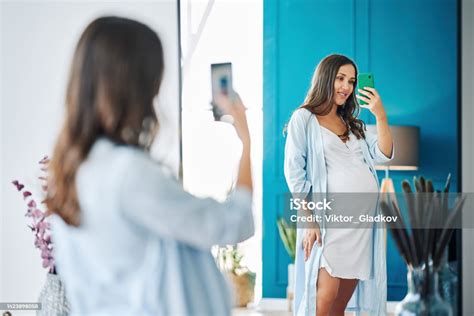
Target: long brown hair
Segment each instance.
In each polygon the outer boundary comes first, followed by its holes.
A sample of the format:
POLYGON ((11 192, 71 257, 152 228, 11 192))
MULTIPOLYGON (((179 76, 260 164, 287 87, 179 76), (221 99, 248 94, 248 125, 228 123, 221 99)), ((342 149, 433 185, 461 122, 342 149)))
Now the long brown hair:
POLYGON ((87 157, 92 146, 98 138, 104 137, 116 143, 148 149, 157 130, 158 122, 153 105, 153 100, 158 93, 162 79, 164 66, 162 44, 157 34, 144 24, 128 19, 117 17, 103 17, 95 20, 88 25, 80 38, 73 57, 65 100, 66 115, 61 132, 57 140, 49 168, 50 174, 48 181, 48 195, 46 201, 49 213, 56 213, 69 225, 78 226, 80 222, 79 217, 80 212, 75 180, 78 168, 87 157))
MULTIPOLYGON (((311 86, 303 103, 299 108, 305 108, 315 115, 327 115, 331 110, 334 105, 333 101, 334 97, 334 83, 340 67, 349 64, 353 66, 355 70, 356 77, 357 79, 357 68, 354 62, 346 56, 336 54, 332 54, 324 58, 318 65, 314 73, 311 86)), ((357 119, 359 112, 359 107, 354 92, 358 82, 354 82, 354 87, 353 91, 343 106, 338 106, 337 111, 346 124, 346 125, 358 139, 365 138, 365 123, 361 120, 357 119)))

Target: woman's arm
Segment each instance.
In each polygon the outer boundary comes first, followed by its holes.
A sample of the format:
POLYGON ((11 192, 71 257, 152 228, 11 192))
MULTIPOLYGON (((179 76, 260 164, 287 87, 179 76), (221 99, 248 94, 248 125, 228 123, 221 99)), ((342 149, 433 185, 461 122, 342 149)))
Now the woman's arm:
POLYGON ((377 132, 378 146, 381 152, 388 158, 392 157, 393 145, 392 137, 388 122, 386 115, 385 117, 376 117, 376 124, 377 132))
POLYGON ((239 171, 238 178, 236 184, 237 187, 244 187, 253 192, 253 185, 251 171, 251 161, 250 150, 251 146, 250 135, 248 128, 246 116, 245 112, 245 108, 241 102, 239 97, 236 103, 233 107, 231 111, 232 115, 234 118, 234 126, 238 135, 242 142, 242 154, 239 167, 239 171))
POLYGON ((236 189, 225 203, 220 203, 210 198, 203 199, 195 197, 184 191, 180 184, 164 176, 161 171, 159 166, 148 157, 141 155, 128 173, 123 191, 123 203, 122 211, 131 221, 151 232, 166 238, 171 238, 198 247, 207 249, 216 244, 234 244, 250 237, 254 234, 254 224, 252 210, 252 183, 250 153, 250 136, 246 117, 245 108, 239 96, 235 95, 234 101, 221 95, 216 101, 217 105, 234 117, 234 127, 243 144, 236 189))
POLYGON ((242 241, 254 235, 254 225, 252 209, 252 193, 248 186, 239 185, 224 204, 210 198, 198 198, 185 191, 179 182, 166 176, 159 165, 144 153, 134 153, 132 158, 128 156, 122 171, 123 175, 119 191, 120 205, 120 212, 131 224, 146 232, 168 239, 172 239, 206 250, 216 244, 234 244, 242 241))
POLYGON ((378 149, 384 154, 386 158, 391 159, 393 156, 393 142, 391 132, 389 128, 387 116, 381 99, 376 89, 369 87, 364 87, 364 89, 357 90, 362 94, 360 95, 356 95, 357 98, 366 102, 368 104, 360 107, 369 109, 371 113, 375 116, 376 120, 377 136, 378 149))

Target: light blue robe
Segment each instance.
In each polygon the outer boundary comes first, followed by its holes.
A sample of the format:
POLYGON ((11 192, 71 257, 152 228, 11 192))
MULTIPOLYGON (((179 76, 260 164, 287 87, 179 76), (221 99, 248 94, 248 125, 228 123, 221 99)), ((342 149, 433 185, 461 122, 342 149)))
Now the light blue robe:
MULTIPOLYGON (((292 194, 325 193, 327 189, 327 173, 320 126, 315 115, 305 109, 299 109, 292 114, 288 127, 285 149, 285 155, 284 170, 287 183, 292 194)), ((382 225, 376 224, 373 234, 373 259, 371 279, 359 282, 347 306, 347 311, 368 312, 372 315, 386 315, 386 297, 387 293, 386 272, 386 232, 382 225)), ((295 297, 293 310, 295 315, 309 315, 314 316, 316 312, 316 300, 317 292, 316 285, 322 252, 324 247, 325 229, 321 226, 321 231, 323 242, 321 247, 314 245, 309 259, 305 262, 302 241, 304 234, 304 229, 297 229, 297 239, 295 267, 295 297)), ((392 147, 392 155, 389 159, 379 150, 377 136, 366 132, 366 139, 359 140, 365 160, 378 183, 374 162, 384 162, 393 159, 394 151, 392 147)))
POLYGON ((196 315, 200 316, 219 315, 230 315, 232 303, 229 288, 210 251, 212 244, 233 244, 249 238, 254 232, 251 191, 239 186, 224 204, 209 198, 203 199, 195 197, 184 191, 179 183, 165 175, 161 167, 144 151, 127 146, 118 146, 103 138, 96 142, 86 160, 82 163, 76 176, 77 192, 81 210, 81 225, 77 228, 66 225, 59 216, 54 216, 53 225, 54 254, 59 275, 64 282, 72 310, 71 315, 141 315, 196 315))

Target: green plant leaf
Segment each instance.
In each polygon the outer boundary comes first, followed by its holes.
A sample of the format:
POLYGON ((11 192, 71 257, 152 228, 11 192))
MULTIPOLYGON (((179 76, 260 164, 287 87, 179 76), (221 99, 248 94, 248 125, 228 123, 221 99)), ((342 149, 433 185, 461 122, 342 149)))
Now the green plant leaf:
POLYGON ((294 263, 296 252, 296 228, 294 227, 290 227, 287 223, 284 218, 280 217, 279 217, 277 221, 277 225, 280 236, 281 239, 286 250, 288 254, 294 263))

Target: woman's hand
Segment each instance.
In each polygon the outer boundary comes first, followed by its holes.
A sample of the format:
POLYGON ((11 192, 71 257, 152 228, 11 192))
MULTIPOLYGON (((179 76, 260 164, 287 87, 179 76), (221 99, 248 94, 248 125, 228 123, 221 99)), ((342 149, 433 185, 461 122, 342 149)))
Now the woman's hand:
POLYGON ((232 99, 227 96, 221 94, 215 99, 215 104, 225 112, 223 113, 230 114, 234 120, 233 124, 238 136, 244 143, 250 140, 250 136, 245 110, 246 112, 246 108, 242 102, 239 95, 235 92, 232 99))
POLYGON ((378 142, 378 147, 386 157, 391 157, 392 155, 393 142, 385 110, 382 103, 381 99, 377 91, 373 88, 368 87, 364 87, 364 90, 359 89, 358 92, 364 94, 365 96, 356 95, 357 98, 364 101, 368 103, 367 105, 359 105, 364 108, 368 108, 376 117, 376 122, 378 142))
POLYGON ((381 98, 376 89, 369 87, 365 87, 362 89, 358 89, 358 92, 362 95, 355 95, 358 99, 366 102, 366 105, 360 105, 360 107, 369 109, 371 113, 373 113, 377 120, 382 120, 386 118, 386 114, 381 98))
POLYGON ((318 247, 319 245, 320 247, 322 243, 321 238, 321 234, 320 229, 321 228, 317 227, 315 228, 311 228, 305 229, 305 234, 303 238, 302 244, 304 251, 305 257, 305 261, 307 261, 310 256, 314 243, 317 242, 318 247))

